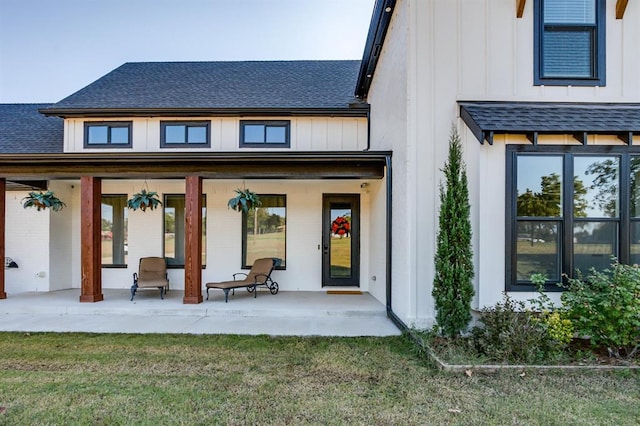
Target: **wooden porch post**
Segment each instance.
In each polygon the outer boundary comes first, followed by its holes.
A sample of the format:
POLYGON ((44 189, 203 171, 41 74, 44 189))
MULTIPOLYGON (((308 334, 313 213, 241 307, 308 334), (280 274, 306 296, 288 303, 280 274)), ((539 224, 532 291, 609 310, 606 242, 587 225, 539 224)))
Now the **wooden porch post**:
POLYGON ((185 204, 185 286, 183 304, 197 304, 203 301, 201 280, 202 274, 202 178, 199 176, 186 176, 185 204))
POLYGON ((103 297, 101 285, 101 178, 86 176, 81 177, 81 291, 80 302, 95 302, 102 301, 103 297))
POLYGON ((5 271, 4 267, 5 249, 5 232, 6 228, 5 219, 6 197, 6 178, 0 178, 0 261, 2 261, 2 265, 0 265, 0 299, 5 299, 7 296, 5 290, 5 271))

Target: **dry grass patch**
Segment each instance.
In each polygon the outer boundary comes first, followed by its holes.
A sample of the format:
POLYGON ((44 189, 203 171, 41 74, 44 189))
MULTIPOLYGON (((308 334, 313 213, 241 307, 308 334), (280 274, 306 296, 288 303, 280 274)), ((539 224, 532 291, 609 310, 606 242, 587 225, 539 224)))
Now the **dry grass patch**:
POLYGON ((403 337, 375 338, 292 338, 172 335, 44 334, 0 333, 0 407, 0 424, 368 424, 634 424, 640 416, 640 383, 638 374, 507 373, 491 376, 448 375, 435 370, 416 354, 412 345, 403 337))

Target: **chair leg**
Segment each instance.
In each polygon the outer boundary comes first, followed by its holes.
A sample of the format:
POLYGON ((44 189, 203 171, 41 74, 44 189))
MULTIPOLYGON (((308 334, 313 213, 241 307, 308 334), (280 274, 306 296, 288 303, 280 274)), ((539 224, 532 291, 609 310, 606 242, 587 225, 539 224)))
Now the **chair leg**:
POLYGON ((207 295, 206 300, 210 299, 209 298, 209 288, 207 287, 206 291, 207 295))
POLYGON ((225 296, 225 303, 229 302, 228 301, 229 289, 223 289, 225 296))
POLYGON ((257 298, 257 285, 255 284, 254 283, 253 288, 254 298, 257 298))
POLYGON ((137 283, 133 283, 135 284, 131 286, 131 297, 130 301, 133 301, 134 295, 135 297, 136 291, 138 286, 137 283))
POLYGON ((159 287, 160 292, 160 296, 163 301, 164 298, 164 289, 163 287, 159 287))

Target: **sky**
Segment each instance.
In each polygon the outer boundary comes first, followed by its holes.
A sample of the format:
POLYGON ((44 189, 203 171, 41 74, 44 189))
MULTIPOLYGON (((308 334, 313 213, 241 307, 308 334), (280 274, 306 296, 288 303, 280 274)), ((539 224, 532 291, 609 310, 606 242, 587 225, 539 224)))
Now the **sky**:
POLYGON ((361 59, 372 12, 374 0, 0 0, 0 103, 43 103, 56 102, 75 92, 126 62, 166 61, 314 60, 339 59, 361 59))

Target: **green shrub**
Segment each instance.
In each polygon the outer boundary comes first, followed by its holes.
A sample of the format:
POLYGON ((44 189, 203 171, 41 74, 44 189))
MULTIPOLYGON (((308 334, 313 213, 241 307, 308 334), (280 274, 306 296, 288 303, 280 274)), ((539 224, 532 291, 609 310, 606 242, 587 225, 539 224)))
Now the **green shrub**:
POLYGON ((610 356, 631 358, 640 350, 640 268, 636 265, 632 266, 620 264, 614 259, 611 268, 601 272, 593 269, 584 280, 581 276, 568 280, 568 288, 561 298, 570 318, 573 322, 576 332, 582 336, 589 337, 593 345, 599 347, 606 347, 610 356))
POLYGON ((493 361, 516 363, 529 363, 544 362, 561 356, 564 345, 558 343, 553 336, 563 336, 563 332, 558 330, 555 324, 555 315, 549 324, 544 316, 526 309, 526 302, 514 300, 505 293, 502 301, 491 307, 483 308, 480 319, 482 326, 474 327, 472 331, 472 337, 476 350, 493 361))

